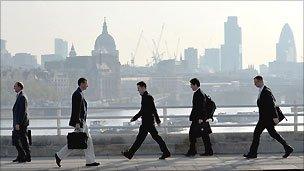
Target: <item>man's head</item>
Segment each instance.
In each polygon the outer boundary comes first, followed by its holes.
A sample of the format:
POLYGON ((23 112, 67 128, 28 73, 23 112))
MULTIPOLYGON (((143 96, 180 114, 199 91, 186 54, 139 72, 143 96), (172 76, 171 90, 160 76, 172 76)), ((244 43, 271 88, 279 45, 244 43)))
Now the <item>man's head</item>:
POLYGON ((190 85, 192 90, 195 91, 200 87, 200 81, 196 78, 194 78, 190 80, 190 85))
POLYGON ((138 92, 142 95, 146 90, 146 83, 142 81, 141 81, 137 83, 137 88, 138 92))
POLYGON ((263 81, 263 77, 258 75, 259 76, 254 77, 254 85, 259 88, 260 88, 264 85, 263 81))
POLYGON ((87 89, 88 85, 87 80, 84 78, 79 78, 78 81, 78 85, 82 91, 87 89))
POLYGON ((14 85, 14 91, 17 93, 21 91, 22 89, 23 91, 24 86, 22 82, 16 82, 14 85))

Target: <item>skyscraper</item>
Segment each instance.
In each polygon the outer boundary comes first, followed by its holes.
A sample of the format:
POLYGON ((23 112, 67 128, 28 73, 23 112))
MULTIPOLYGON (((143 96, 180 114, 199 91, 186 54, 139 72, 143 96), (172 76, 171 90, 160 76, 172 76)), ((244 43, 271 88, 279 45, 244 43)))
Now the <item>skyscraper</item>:
POLYGON ((227 22, 224 23, 225 38, 225 42, 221 47, 221 70, 224 71, 236 71, 242 69, 242 38, 241 27, 239 27, 237 21, 237 17, 235 16, 229 16, 227 22))
POLYGON ((1 39, 1 52, 0 50, 1 54, 1 67, 4 66, 10 66, 12 65, 12 61, 11 54, 7 51, 6 46, 6 40, 1 39))
POLYGON ((198 53, 197 49, 193 48, 194 47, 190 47, 184 50, 184 56, 186 63, 187 61, 188 67, 190 70, 191 71, 193 72, 197 70, 198 66, 198 53))
POLYGON ((283 27, 281 33, 279 40, 279 41, 276 45, 276 60, 279 62, 297 62, 296 57, 296 50, 293 33, 288 23, 286 23, 283 27))
POLYGON ((206 70, 212 71, 216 71, 217 72, 221 70, 220 65, 220 49, 216 48, 208 48, 210 49, 205 49, 205 53, 204 56, 201 56, 202 59, 199 61, 201 62, 200 65, 201 69, 206 70))
POLYGON ((63 59, 65 59, 67 57, 68 53, 68 42, 62 39, 56 38, 55 41, 55 55, 57 55, 61 57, 63 59))

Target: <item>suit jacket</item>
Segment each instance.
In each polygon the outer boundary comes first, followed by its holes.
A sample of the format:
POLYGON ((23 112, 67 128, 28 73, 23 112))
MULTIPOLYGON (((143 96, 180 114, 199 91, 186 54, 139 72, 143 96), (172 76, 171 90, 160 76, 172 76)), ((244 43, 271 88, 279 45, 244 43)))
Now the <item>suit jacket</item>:
POLYGON ((275 108, 275 105, 272 93, 270 89, 268 87, 264 86, 257 101, 257 105, 259 109, 259 121, 264 123, 273 124, 273 118, 277 118, 278 116, 277 112, 275 108))
POLYGON ((76 91, 73 93, 72 98, 72 110, 70 119, 69 124, 71 126, 75 127, 77 123, 79 123, 81 128, 83 128, 83 121, 86 121, 87 109, 87 103, 83 96, 81 89, 78 87, 76 91))
POLYGON ((133 117, 133 120, 137 120, 140 116, 142 119, 142 125, 146 126, 152 125, 155 123, 154 120, 155 119, 158 124, 161 122, 158 115, 157 110, 154 103, 154 98, 146 91, 145 91, 142 96, 141 104, 141 108, 139 112, 133 117))
POLYGON ((16 124, 19 124, 21 128, 23 127, 27 127, 29 125, 29 121, 27 111, 28 106, 27 102, 27 98, 25 94, 21 91, 16 99, 16 101, 13 107, 13 128, 15 129, 16 124))
POLYGON ((202 89, 198 89, 193 95, 192 105, 192 109, 189 119, 191 121, 199 122, 197 121, 200 119, 206 120, 207 116, 206 115, 206 99, 205 94, 200 90, 202 89))

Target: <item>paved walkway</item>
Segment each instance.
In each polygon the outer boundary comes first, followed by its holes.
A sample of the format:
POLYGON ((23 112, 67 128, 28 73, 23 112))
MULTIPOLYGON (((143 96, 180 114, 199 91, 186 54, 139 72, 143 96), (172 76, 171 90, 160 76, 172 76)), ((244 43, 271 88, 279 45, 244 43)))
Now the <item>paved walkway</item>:
POLYGON ((31 163, 23 163, 19 164, 10 162, 14 158, 1 158, 1 171, 21 170, 32 171, 62 170, 67 171, 82 170, 86 171, 99 170, 97 171, 106 170, 128 170, 132 171, 143 170, 184 170, 182 171, 191 170, 288 170, 293 169, 304 170, 303 161, 304 163, 303 153, 294 154, 287 159, 283 159, 280 154, 260 154, 257 159, 248 160, 243 158, 242 155, 216 155, 209 157, 204 157, 198 156, 191 158, 187 158, 180 155, 175 155, 165 160, 158 160, 158 155, 136 155, 132 160, 128 160, 120 156, 97 156, 96 161, 101 163, 101 165, 97 167, 85 167, 85 161, 84 157, 69 157, 62 161, 62 166, 60 169, 55 163, 55 159, 51 157, 33 157, 31 163))

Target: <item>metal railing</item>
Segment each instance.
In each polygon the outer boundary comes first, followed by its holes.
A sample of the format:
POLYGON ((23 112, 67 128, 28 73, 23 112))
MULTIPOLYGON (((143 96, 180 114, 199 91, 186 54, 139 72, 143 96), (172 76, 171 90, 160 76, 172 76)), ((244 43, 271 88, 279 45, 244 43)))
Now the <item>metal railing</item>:
MULTIPOLYGON (((62 116, 62 110, 67 109, 71 109, 68 107, 34 107, 29 110, 40 110, 49 109, 56 110, 56 116, 38 116, 30 117, 30 120, 56 120, 57 122, 56 126, 45 127, 47 126, 31 127, 30 125, 29 129, 36 130, 57 130, 57 135, 61 135, 61 129, 74 129, 69 126, 61 126, 61 119, 69 119, 71 116, 62 116)), ((168 128, 189 128, 190 124, 186 125, 168 125, 168 119, 173 118, 184 118, 188 120, 189 115, 168 115, 168 109, 182 109, 191 108, 191 106, 158 106, 157 108, 162 110, 162 115, 159 113, 159 117, 163 119, 161 126, 161 128, 164 128, 164 133, 167 134, 168 132, 168 128)), ((281 126, 293 126, 294 133, 298 131, 298 126, 304 126, 304 122, 298 123, 298 116, 304 116, 303 112, 299 113, 299 109, 303 109, 304 104, 295 104, 291 105, 280 105, 280 107, 291 107, 293 113, 287 114, 283 114, 287 117, 293 116, 293 123, 283 123, 278 124, 281 126)), ((256 125, 255 123, 233 124, 224 124, 211 122, 211 127, 251 127, 256 125)), ((116 120, 119 119, 131 119, 133 116, 91 116, 88 115, 88 119, 112 119, 116 120)), ((136 110, 140 107, 92 107, 88 110, 102 109, 107 110, 105 109, 136 110)), ((220 106, 217 106, 217 108, 242 108, 257 107, 254 105, 224 105, 220 106)), ((127 127, 123 126, 97 126, 99 127, 90 126, 90 128, 98 128, 103 129, 116 128, 120 128, 122 129, 127 127)), ((13 127, 0 127, 0 130, 11 130, 13 127)), ((12 117, 1 117, 1 120, 12 120, 12 117)), ((1 108, 1 111, 12 110, 9 108, 1 108)), ((225 114, 225 116, 236 116, 235 114, 225 114)), ((237 114, 237 116, 248 116, 249 115, 243 114, 237 114)), ((128 128, 138 128, 138 126, 128 126, 128 128)))

